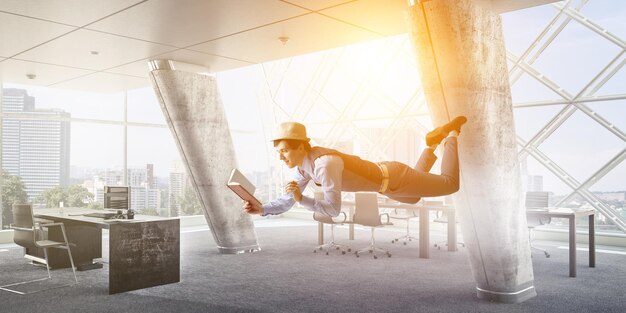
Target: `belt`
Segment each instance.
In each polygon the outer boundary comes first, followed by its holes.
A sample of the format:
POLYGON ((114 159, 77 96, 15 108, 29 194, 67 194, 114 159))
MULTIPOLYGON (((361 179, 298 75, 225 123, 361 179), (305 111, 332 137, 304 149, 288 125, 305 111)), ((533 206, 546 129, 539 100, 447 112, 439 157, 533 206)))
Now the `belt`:
POLYGON ((376 163, 376 165, 380 168, 382 175, 382 180, 380 190, 378 191, 379 193, 384 194, 387 190, 389 183, 389 173, 388 169, 386 165, 382 163, 376 163))

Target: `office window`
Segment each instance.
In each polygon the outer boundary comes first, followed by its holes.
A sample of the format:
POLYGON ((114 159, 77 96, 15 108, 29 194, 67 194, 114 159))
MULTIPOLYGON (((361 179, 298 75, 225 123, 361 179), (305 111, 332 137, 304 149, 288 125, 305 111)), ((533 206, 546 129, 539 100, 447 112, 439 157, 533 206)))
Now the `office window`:
MULTIPOLYGON (((169 195, 184 197, 184 188, 180 190, 181 193, 170 193, 170 176, 179 174, 182 168, 179 164, 181 159, 169 128, 163 126, 155 127, 128 126, 128 184, 131 188, 131 205, 133 209, 142 214, 168 216, 179 216, 178 211, 171 212, 169 195)), ((195 213, 192 209, 180 211, 186 213, 195 213)), ((191 194, 190 204, 197 200, 191 194)), ((194 214, 202 214, 200 211, 194 214)))
POLYGON ((164 116, 152 87, 147 87, 127 91, 127 100, 128 122, 147 123, 164 125, 166 122, 164 116))
POLYGON ((626 188, 616 177, 623 175, 626 144, 624 132, 626 125, 621 117, 626 114, 626 70, 622 57, 618 57, 623 50, 624 34, 624 22, 622 16, 626 9, 624 3, 611 2, 611 10, 600 9, 606 0, 560 2, 524 10, 503 14, 503 22, 509 61, 510 80, 515 111, 516 129, 519 138, 522 174, 528 190, 543 190, 551 192, 551 205, 574 207, 592 207, 598 210, 598 220, 603 230, 620 230, 609 221, 614 217, 623 219, 624 195, 626 188), (531 141, 536 134, 543 134, 543 140, 531 141), (519 27, 523 24, 529 27, 519 27))

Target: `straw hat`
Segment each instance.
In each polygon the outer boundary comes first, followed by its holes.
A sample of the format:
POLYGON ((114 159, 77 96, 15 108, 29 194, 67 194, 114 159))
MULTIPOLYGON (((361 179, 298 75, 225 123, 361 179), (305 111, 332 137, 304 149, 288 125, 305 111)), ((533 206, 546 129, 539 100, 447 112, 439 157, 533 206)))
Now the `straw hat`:
POLYGON ((285 139, 298 140, 308 142, 310 141, 306 134, 306 129, 304 125, 300 123, 294 122, 286 122, 280 124, 277 130, 276 134, 272 140, 272 141, 285 139))

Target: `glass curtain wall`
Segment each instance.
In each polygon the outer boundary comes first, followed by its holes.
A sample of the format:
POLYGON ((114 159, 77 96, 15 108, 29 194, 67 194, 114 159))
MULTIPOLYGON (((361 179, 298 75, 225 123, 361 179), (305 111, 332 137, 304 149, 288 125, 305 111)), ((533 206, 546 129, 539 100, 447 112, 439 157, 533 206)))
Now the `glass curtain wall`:
MULTIPOLYGON (((572 0, 502 14, 521 166, 526 191, 549 191, 551 205, 598 209, 599 230, 624 231, 626 216, 626 135, 626 41, 626 2, 606 0, 572 0)), ((300 121, 306 125, 313 144, 334 148, 372 160, 396 160, 413 165, 424 146, 424 136, 432 127, 416 67, 415 56, 407 34, 374 41, 217 73, 218 83, 231 130, 240 168, 258 187, 258 195, 264 202, 280 195, 284 184, 294 174, 280 163, 270 141, 276 125, 284 121, 300 121)), ((78 201, 97 207, 101 196, 97 191, 105 184, 131 184, 137 191, 137 199, 145 213, 167 215, 198 214, 197 200, 187 181, 185 172, 156 100, 150 87, 119 94, 107 95, 60 91, 5 83, 3 98, 3 191, 20 190, 2 199, 35 199, 39 191, 56 186, 81 185, 90 193, 78 201), (55 178, 34 187, 41 177, 19 177, 17 169, 21 167, 55 178), (63 157, 70 150, 68 170, 63 157), (48 166, 34 171, 32 163, 48 166), (30 157, 18 157, 28 152, 30 157)), ((558 221, 550 227, 559 227, 558 221)))
POLYGON ((178 153, 151 88, 146 88, 115 94, 103 94, 3 83, 2 91, 2 228, 6 229, 12 220, 11 204, 15 202, 31 202, 35 208, 48 207, 84 207, 102 209, 104 185, 131 185, 131 207, 140 213, 167 216, 198 214, 198 202, 194 192, 185 194, 187 185, 185 172, 181 168, 178 153), (173 208, 169 205, 172 198, 178 205, 173 208))
MULTIPOLYGON (((626 126, 626 79, 625 28, 626 2, 594 0, 590 1, 565 1, 504 14, 503 21, 521 165, 525 191, 549 191, 551 205, 579 208, 592 207, 598 210, 600 230, 624 231, 626 196, 626 137, 624 133, 626 126)), ((416 69, 415 58, 408 36, 403 35, 367 43, 276 61, 217 74, 232 128, 244 130, 234 134, 240 164, 253 178, 262 191, 262 200, 269 200, 281 194, 283 185, 294 174, 281 165, 269 141, 277 124, 284 121, 298 121, 306 124, 313 144, 331 147, 372 160, 397 160, 411 164, 415 162, 422 147, 424 134, 432 128, 416 69)), ((551 227, 560 227, 557 220, 551 227)))

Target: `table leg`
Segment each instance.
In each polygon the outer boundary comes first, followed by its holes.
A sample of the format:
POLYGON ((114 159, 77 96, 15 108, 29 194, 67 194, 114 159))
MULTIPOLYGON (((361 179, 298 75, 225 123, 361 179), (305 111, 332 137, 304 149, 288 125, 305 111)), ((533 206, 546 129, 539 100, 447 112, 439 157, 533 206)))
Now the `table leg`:
POLYGON ((448 213, 448 223, 447 227, 448 245, 448 251, 457 251, 457 246, 456 225, 456 221, 455 212, 454 210, 450 210, 446 213, 448 213))
POLYGON ((590 216, 589 214, 589 267, 595 267, 595 218, 595 214, 591 214, 590 216))
POLYGON ((350 223, 352 224, 349 224, 349 240, 354 240, 354 223, 350 223))
POLYGON ((419 232, 419 258, 429 258, 429 217, 429 209, 422 208, 419 213, 419 225, 420 223, 419 232))
POLYGON ((324 243, 324 227, 322 222, 318 222, 318 245, 323 245, 324 243))
POLYGON ((574 216, 569 217, 569 257, 570 277, 576 277, 576 221, 574 216))

